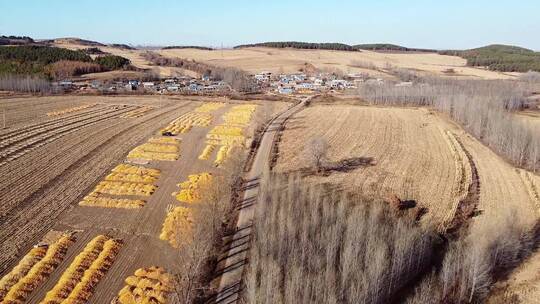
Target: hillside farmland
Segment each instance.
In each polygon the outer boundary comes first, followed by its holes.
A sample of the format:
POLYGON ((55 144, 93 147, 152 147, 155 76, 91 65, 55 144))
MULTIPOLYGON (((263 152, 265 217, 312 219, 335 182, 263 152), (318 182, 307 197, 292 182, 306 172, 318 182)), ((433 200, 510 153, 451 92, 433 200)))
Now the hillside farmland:
POLYGON ((320 137, 326 139, 329 146, 328 157, 330 165, 345 160, 363 160, 350 170, 338 168, 327 176, 307 176, 313 182, 328 182, 347 191, 360 191, 365 194, 386 197, 390 194, 395 194, 402 199, 413 200, 421 207, 427 207, 428 212, 423 219, 424 223, 432 225, 446 225, 452 220, 460 202, 469 197, 479 210, 490 216, 497 213, 501 208, 513 207, 529 219, 536 219, 539 214, 537 200, 530 190, 537 177, 530 173, 521 173, 480 143, 473 139, 454 124, 436 114, 424 109, 415 109, 345 106, 312 106, 296 114, 287 124, 279 146, 279 156, 276 167, 278 172, 295 172, 307 166, 306 154, 298 147, 314 138, 320 137))

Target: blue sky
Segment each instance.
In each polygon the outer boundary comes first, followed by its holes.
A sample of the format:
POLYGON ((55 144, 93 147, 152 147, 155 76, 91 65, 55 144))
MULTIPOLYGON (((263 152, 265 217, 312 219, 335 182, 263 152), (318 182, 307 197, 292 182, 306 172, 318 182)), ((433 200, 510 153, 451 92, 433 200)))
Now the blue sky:
POLYGON ((412 47, 437 48, 469 48, 494 43, 514 44, 540 51, 540 0, 493 1, 481 0, 431 0, 398 0, 344 1, 299 0, 295 1, 267 0, 190 1, 140 0, 90 0, 0 0, 0 35, 26 35, 36 38, 77 37, 109 43, 125 43, 137 45, 181 45, 232 46, 243 43, 290 40, 316 42, 340 42, 352 44, 378 42, 394 43, 412 47))

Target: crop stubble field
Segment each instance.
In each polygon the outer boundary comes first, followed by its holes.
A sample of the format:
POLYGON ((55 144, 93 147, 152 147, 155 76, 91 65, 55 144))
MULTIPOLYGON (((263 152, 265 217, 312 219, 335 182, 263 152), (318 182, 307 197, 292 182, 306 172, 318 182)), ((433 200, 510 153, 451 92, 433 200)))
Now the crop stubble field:
POLYGON ((538 191, 538 176, 514 168, 489 149, 468 135, 457 126, 438 114, 425 109, 346 106, 312 106, 296 114, 287 124, 279 146, 279 156, 276 169, 283 172, 293 172, 307 166, 306 157, 300 147, 314 137, 324 137, 329 143, 329 160, 334 162, 346 159, 365 158, 373 163, 347 172, 335 172, 326 177, 314 176, 308 177, 314 182, 328 182, 350 191, 358 191, 383 197, 394 193, 402 199, 413 199, 421 206, 428 208, 428 212, 423 218, 423 222, 439 226, 448 224, 453 217, 460 201, 466 198, 470 189, 476 189, 475 203, 481 212, 496 216, 501 209, 513 207, 528 218, 536 219, 540 213, 533 191, 538 191))
MULTIPOLYGON (((22 139, 5 145, 5 149, 11 149, 18 144, 25 148, 25 143, 44 136, 54 139, 33 149, 22 149, 25 153, 0 165, 1 181, 0 193, 2 197, 0 231, 0 277, 6 275, 34 245, 49 231, 77 231, 64 256, 27 298, 29 303, 40 303, 49 291, 64 287, 56 286, 62 276, 75 269, 86 245, 99 234, 120 240, 115 246, 103 251, 102 256, 85 256, 95 264, 103 266, 94 274, 99 280, 98 285, 82 278, 77 288, 94 285, 89 301, 93 303, 109 303, 125 285, 124 279, 145 267, 159 266, 173 273, 181 264, 176 251, 168 242, 159 239, 168 210, 175 206, 189 206, 189 203, 179 202, 172 194, 178 190, 178 183, 187 180, 189 175, 204 172, 215 173, 222 169, 215 166, 218 151, 209 154, 209 159, 198 159, 207 144, 207 134, 213 127, 224 124, 223 115, 240 105, 221 103, 216 106, 206 107, 212 118, 208 125, 190 127, 187 132, 178 134, 176 140, 160 138, 159 130, 177 118, 193 110, 202 103, 198 100, 185 100, 181 98, 129 97, 101 98, 83 98, 70 101, 60 98, 51 98, 46 102, 59 105, 38 109, 31 120, 20 118, 20 125, 4 130, 0 134, 5 137, 24 135, 22 139), (129 151, 137 146, 153 148, 167 146, 168 151, 172 142, 178 142, 178 160, 164 161, 151 160, 145 167, 159 170, 159 174, 149 180, 157 189, 144 198, 144 206, 132 209, 92 207, 75 205, 101 181, 122 178, 119 174, 108 176, 113 168, 124 160, 129 151), (73 124, 73 131, 57 136, 53 135, 73 124), (93 123, 95 116, 103 118, 93 123), (48 119, 41 118, 48 115, 48 119)), ((287 103, 277 103, 272 112, 278 112, 286 107, 287 103)), ((115 197, 128 200, 141 197, 121 195, 115 197)), ((33 100, 17 99, 21 103, 31 106, 33 100)), ((2 100, 0 106, 15 102, 11 100, 2 100)), ((7 113, 16 119, 15 110, 7 113)), ((75 288, 70 296, 75 297, 78 292, 75 288)), ((137 181, 137 176, 131 174, 130 179, 137 181)))

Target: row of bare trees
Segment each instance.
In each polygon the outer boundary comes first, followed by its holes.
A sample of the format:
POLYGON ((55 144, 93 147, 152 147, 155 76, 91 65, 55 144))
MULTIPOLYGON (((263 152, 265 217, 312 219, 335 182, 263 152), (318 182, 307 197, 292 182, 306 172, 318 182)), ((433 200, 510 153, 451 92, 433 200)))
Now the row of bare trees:
POLYGON ((331 191, 320 186, 310 186, 295 176, 269 175, 262 183, 260 199, 255 220, 255 227, 246 282, 247 288, 244 296, 247 303, 388 303, 401 289, 420 275, 431 263, 433 249, 437 238, 433 232, 425 230, 408 217, 395 217, 386 203, 358 196, 351 196, 331 191))
POLYGON ((31 76, 9 75, 0 75, 0 90, 11 91, 23 92, 38 93, 46 93, 51 91, 51 86, 50 82, 42 78, 31 76))
POLYGON ((506 81, 455 80, 435 78, 431 78, 409 87, 397 87, 393 85, 362 85, 358 90, 360 97, 371 103, 381 105, 414 106, 430 106, 447 114, 477 138, 518 166, 527 168, 536 172, 540 167, 540 131, 537 126, 523 118, 516 116, 513 112, 524 108, 527 103, 526 94, 531 91, 530 84, 524 82, 506 81))
POLYGON ((231 67, 220 67, 211 65, 193 60, 178 58, 168 58, 154 52, 145 52, 142 56, 153 64, 159 66, 166 66, 182 68, 188 70, 193 71, 202 75, 206 75, 211 76, 215 79, 222 80, 228 83, 235 90, 243 92, 252 92, 258 89, 257 83, 245 72, 239 69, 231 67))
POLYGON ((244 296, 246 303, 391 303, 400 302, 409 304, 470 303, 481 303, 486 299, 494 283, 525 260, 540 244, 539 225, 512 209, 497 210, 471 220, 471 224, 457 235, 441 239, 429 228, 418 225, 411 213, 394 211, 387 203, 358 195, 352 195, 319 185, 312 185, 293 175, 268 174, 263 181, 256 218, 244 296))
POLYGON ((534 252, 540 243, 539 229, 538 224, 528 221, 512 209, 504 209, 475 220, 469 232, 458 239, 449 243, 441 265, 428 275, 424 277, 407 300, 406 304, 471 303, 481 303, 487 298, 492 287, 496 280, 506 275, 534 252))

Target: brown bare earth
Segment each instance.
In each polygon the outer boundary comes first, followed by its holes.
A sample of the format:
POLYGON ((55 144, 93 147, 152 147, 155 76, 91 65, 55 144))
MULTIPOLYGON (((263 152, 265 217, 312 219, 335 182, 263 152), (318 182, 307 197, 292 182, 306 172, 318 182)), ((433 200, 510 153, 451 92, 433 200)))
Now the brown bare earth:
POLYGON ((288 172, 300 171, 308 165, 303 148, 313 137, 324 137, 329 143, 329 163, 331 167, 342 160, 357 161, 358 165, 345 170, 335 169, 326 176, 309 176, 313 182, 328 182, 349 191, 357 191, 384 197, 395 193, 400 199, 415 200, 418 205, 429 208, 423 219, 424 223, 447 226, 457 213, 476 207, 487 214, 494 214, 506 206, 512 206, 529 218, 534 219, 538 217, 538 209, 519 172, 490 150, 444 118, 425 109, 368 107, 343 105, 326 106, 319 105, 308 108, 296 114, 287 124, 279 146, 279 155, 276 170, 288 172))

